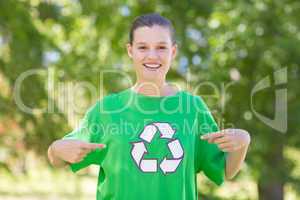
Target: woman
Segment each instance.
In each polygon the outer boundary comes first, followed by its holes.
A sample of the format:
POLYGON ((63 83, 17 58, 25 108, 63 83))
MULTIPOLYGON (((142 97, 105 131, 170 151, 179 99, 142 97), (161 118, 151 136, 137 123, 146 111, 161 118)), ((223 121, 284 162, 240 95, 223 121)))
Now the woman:
POLYGON ((249 133, 240 129, 228 129, 220 131, 217 125, 204 102, 200 97, 172 86, 166 82, 166 75, 176 55, 177 47, 174 37, 174 30, 170 21, 157 14, 148 14, 137 18, 133 23, 130 33, 130 41, 127 46, 128 54, 132 60, 137 79, 134 86, 118 93, 108 95, 91 107, 86 114, 79 128, 70 133, 60 140, 53 142, 48 151, 49 160, 55 166, 63 166, 69 163, 71 170, 75 172, 91 164, 96 164, 100 166, 97 190, 97 199, 139 199, 148 200, 157 199, 188 200, 197 199, 197 192, 196 173, 203 171, 207 177, 219 185, 224 181, 224 177, 230 179, 238 172, 245 158, 250 139, 249 133))

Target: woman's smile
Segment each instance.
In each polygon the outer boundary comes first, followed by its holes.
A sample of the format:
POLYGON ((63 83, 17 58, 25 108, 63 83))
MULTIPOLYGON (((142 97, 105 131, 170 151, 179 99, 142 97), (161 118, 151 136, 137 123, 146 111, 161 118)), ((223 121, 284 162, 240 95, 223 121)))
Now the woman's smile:
POLYGON ((163 65, 159 64, 146 63, 142 65, 144 66, 144 67, 151 71, 155 71, 161 67, 163 65))

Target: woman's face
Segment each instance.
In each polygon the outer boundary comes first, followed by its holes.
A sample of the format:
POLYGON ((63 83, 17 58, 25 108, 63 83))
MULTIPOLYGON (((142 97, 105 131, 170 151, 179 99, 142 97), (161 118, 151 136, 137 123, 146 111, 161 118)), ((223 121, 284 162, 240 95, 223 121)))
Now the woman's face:
POLYGON ((132 59, 138 80, 142 82, 154 82, 164 80, 173 60, 176 55, 177 45, 172 45, 171 35, 169 29, 165 27, 157 25, 150 27, 145 26, 137 28, 133 34, 133 38, 132 45, 127 43, 127 48, 128 54, 132 59))

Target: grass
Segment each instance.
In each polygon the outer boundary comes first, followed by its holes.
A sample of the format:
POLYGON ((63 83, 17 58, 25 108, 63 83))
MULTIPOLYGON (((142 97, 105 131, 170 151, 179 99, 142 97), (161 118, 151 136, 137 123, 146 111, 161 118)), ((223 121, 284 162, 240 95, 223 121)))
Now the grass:
MULTIPOLYGON (((55 169, 46 164, 45 161, 39 161, 35 156, 28 155, 26 159, 30 166, 27 166, 28 170, 27 174, 20 173, 16 172, 12 175, 3 169, 0 169, 0 200, 67 200, 71 199, 76 200, 88 200, 96 198, 96 190, 98 170, 98 166, 92 166, 75 174, 67 167, 62 169, 55 169)), ((211 182, 202 174, 198 174, 198 189, 200 194, 201 200, 216 200, 220 199, 225 200, 258 200, 256 184, 252 178, 249 170, 245 164, 242 172, 232 181, 226 182, 220 187, 218 187, 211 182)), ((295 200, 300 199, 295 190, 288 183, 285 188, 285 200, 295 200)), ((298 159, 299 154, 299 150, 289 149, 286 156, 292 159, 298 159)), ((299 176, 299 164, 293 173, 294 176, 299 176)))

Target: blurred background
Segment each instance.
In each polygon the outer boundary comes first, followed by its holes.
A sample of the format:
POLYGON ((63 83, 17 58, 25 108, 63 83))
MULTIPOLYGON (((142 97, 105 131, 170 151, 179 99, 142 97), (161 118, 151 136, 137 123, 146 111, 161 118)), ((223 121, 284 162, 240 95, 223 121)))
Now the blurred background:
POLYGON ((207 200, 226 199, 230 200, 281 199, 295 200, 300 199, 300 89, 300 1, 294 0, 203 1, 199 0, 180 1, 162 0, 87 0, 0 0, 0 199, 10 200, 15 199, 29 200, 42 199, 95 199, 97 179, 97 166, 92 166, 74 175, 68 168, 56 169, 49 165, 46 154, 48 146, 56 139, 60 138, 77 126, 87 108, 107 94, 120 91, 132 85, 134 81, 134 73, 125 48, 128 38, 130 24, 137 15, 153 12, 157 12, 170 19, 175 27, 179 50, 177 57, 168 75, 168 80, 196 94, 201 95, 208 105, 221 128, 236 127, 248 130, 252 136, 252 142, 246 162, 238 176, 218 187, 201 174, 198 176, 199 198, 207 200))

